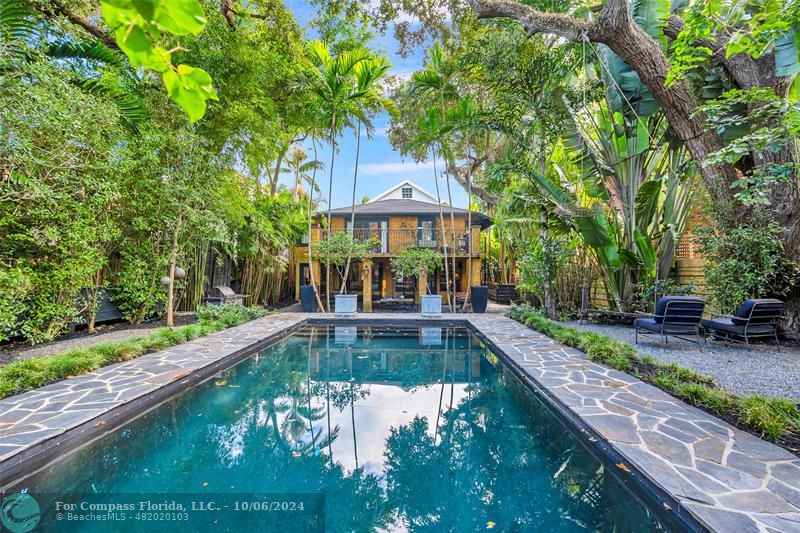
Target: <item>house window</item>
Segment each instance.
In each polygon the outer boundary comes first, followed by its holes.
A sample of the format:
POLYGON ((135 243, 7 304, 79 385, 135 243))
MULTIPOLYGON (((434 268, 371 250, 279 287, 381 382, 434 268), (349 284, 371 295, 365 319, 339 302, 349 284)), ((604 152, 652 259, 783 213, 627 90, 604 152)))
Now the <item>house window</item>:
POLYGON ((403 199, 411 199, 412 197, 412 188, 410 187, 403 187, 401 190, 403 199))

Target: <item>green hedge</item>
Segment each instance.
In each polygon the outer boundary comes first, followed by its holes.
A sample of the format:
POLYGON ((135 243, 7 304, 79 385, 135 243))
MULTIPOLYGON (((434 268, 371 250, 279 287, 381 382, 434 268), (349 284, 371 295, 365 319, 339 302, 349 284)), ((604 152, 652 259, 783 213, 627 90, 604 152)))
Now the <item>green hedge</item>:
POLYGON ((118 341, 101 343, 82 348, 67 351, 54 355, 34 357, 13 362, 0 367, 0 398, 24 392, 69 377, 80 375, 112 363, 128 360, 192 340, 226 328, 231 327, 268 314, 266 310, 259 308, 247 308, 236 305, 204 306, 197 311, 198 323, 175 328, 161 328, 150 335, 118 341))
POLYGON ((629 344, 615 340, 601 334, 572 328, 548 319, 532 307, 525 305, 514 305, 506 312, 508 316, 562 343, 585 352, 591 361, 603 364, 635 376, 654 385, 691 404, 707 411, 745 429, 752 429, 763 437, 776 442, 795 441, 800 438, 800 409, 791 400, 756 396, 742 398, 731 394, 715 386, 713 379, 677 365, 662 363, 640 354, 629 344))

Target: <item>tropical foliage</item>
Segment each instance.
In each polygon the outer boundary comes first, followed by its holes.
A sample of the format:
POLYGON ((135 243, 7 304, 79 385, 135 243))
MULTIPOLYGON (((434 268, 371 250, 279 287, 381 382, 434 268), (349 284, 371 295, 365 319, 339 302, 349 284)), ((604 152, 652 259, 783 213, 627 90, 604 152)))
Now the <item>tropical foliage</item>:
MULTIPOLYGON (((470 10, 444 0, 417 4, 387 0, 368 7, 354 0, 320 1, 311 25, 319 40, 309 41, 284 2, 81 0, 66 2, 7 0, 0 8, 0 338, 18 335, 35 342, 53 338, 81 318, 91 327, 102 295, 110 291, 131 323, 202 304, 207 265, 221 255, 228 259, 252 305, 269 305, 286 296, 293 249, 323 203, 330 210, 343 135, 356 135, 352 198, 356 205, 361 139, 373 135, 376 117, 391 115, 390 141, 405 157, 432 162, 440 225, 454 241, 453 188, 468 190, 467 208, 486 211, 496 223, 482 238, 490 282, 519 283, 540 298, 549 317, 575 306, 585 288, 617 310, 635 310, 668 285, 690 220, 705 206, 710 229, 704 245, 715 304, 725 310, 747 295, 779 295, 788 300, 788 328, 800 324, 800 289, 790 267, 800 259, 800 203, 798 199, 798 13, 794 3, 606 0, 600 8, 560 1, 498 4, 469 0, 470 10), (400 12, 415 16, 420 25, 392 24, 402 54, 424 49, 424 65, 406 78, 392 78, 388 58, 370 46, 400 12), (316 149, 328 144, 326 203, 316 174, 324 170, 316 149), (644 31, 632 48, 624 38, 636 24, 644 31), (564 14, 557 26, 545 12, 564 14), (758 275, 735 277, 735 268, 758 275)), ((344 249, 343 280, 361 253, 362 244, 335 240, 326 220, 325 280, 334 264, 333 243, 344 249)), ((442 262, 449 306, 455 311, 455 254, 445 248, 442 262)), ((321 307, 329 309, 331 284, 328 289, 321 307)))
MULTIPOLYGON (((410 277, 418 279, 431 273, 443 266, 443 256, 435 250, 431 248, 423 248, 411 246, 404 249, 396 256, 391 258, 390 262, 392 270, 396 275, 403 277, 410 277)), ((429 284, 427 289, 429 292, 429 284)))
POLYGON ((340 278, 342 289, 342 294, 346 294, 347 268, 351 260, 362 261, 368 260, 376 247, 381 245, 378 240, 372 239, 361 240, 346 232, 334 232, 331 236, 314 242, 310 248, 310 256, 312 260, 323 261, 334 266, 340 278))
MULTIPOLYGON (((4 288, 0 309, 0 338, 20 335, 33 342, 51 339, 84 314, 91 327, 101 292, 110 290, 126 318, 134 323, 175 308, 194 310, 202 302, 206 264, 212 246, 233 261, 252 304, 274 304, 287 286, 288 249, 305 230, 307 195, 262 185, 279 154, 275 143, 286 126, 314 128, 313 95, 293 88, 294 81, 309 65, 302 38, 291 14, 281 5, 262 6, 226 16, 217 7, 195 3, 155 2, 151 19, 139 17, 143 3, 103 3, 103 14, 117 22, 104 26, 98 2, 43 3, 18 0, 0 6, 0 108, 0 283, 4 288), (164 61, 166 87, 136 66, 154 67, 127 53, 134 47, 141 53, 151 46, 147 61, 164 61), (200 103, 189 80, 202 72, 214 77, 214 88, 200 103), (173 279, 177 266, 190 272, 186 280, 173 279), (131 33, 111 31, 126 24, 131 33), (194 13, 185 25, 183 9, 194 13), (171 279, 166 290, 160 280, 166 276, 171 279), (268 19, 248 16, 269 13, 268 19)), ((199 91, 210 91, 210 78, 202 82, 199 91)))

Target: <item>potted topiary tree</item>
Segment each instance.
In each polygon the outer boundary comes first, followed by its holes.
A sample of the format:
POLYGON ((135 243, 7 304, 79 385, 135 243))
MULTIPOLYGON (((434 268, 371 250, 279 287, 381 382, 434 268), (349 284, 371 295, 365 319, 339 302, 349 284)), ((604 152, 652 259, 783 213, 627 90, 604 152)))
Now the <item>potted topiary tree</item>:
POLYGON ((354 239, 352 235, 346 232, 335 232, 328 238, 314 242, 311 247, 311 260, 329 261, 335 268, 339 275, 341 281, 339 294, 335 295, 334 306, 334 311, 337 315, 346 316, 356 315, 357 310, 357 294, 347 294, 347 282, 345 274, 348 259, 364 261, 370 258, 373 251, 379 243, 375 239, 365 240, 354 239))
POLYGON ((426 316, 441 316, 442 300, 441 295, 430 294, 427 278, 427 274, 443 266, 443 255, 430 248, 408 247, 400 252, 397 256, 391 259, 391 266, 394 274, 404 277, 416 277, 419 283, 425 283, 425 294, 421 295, 421 315, 426 316))

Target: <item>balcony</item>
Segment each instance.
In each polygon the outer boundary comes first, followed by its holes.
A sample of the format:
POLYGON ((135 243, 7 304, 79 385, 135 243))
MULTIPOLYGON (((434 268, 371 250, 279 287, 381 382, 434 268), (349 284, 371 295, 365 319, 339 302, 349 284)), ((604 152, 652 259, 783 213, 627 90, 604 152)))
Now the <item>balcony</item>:
MULTIPOLYGON (((416 228, 385 229, 373 228, 357 228, 353 230, 333 230, 334 233, 346 231, 353 234, 355 238, 362 241, 375 240, 379 244, 374 248, 373 253, 391 255, 399 253, 403 249, 413 246, 435 249, 441 253, 446 250, 448 254, 469 255, 469 235, 456 231, 455 240, 449 231, 442 232, 434 229, 416 228)), ((324 229, 321 233, 321 238, 325 237, 324 229)))

